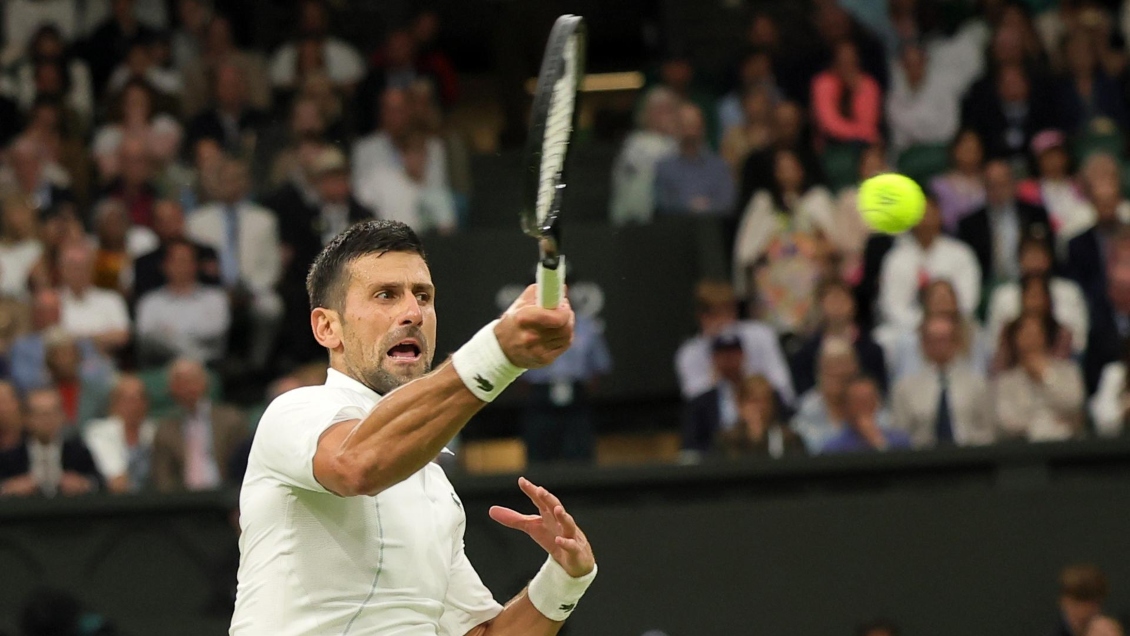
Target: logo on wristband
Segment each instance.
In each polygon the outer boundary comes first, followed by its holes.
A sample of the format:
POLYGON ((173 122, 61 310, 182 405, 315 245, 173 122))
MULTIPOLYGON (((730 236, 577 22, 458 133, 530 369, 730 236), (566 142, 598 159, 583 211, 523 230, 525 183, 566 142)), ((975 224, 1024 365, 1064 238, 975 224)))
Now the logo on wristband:
POLYGON ((492 392, 495 388, 493 384, 481 375, 476 375, 474 379, 477 384, 479 389, 485 392, 492 392))
POLYGON ((576 603, 572 603, 568 604, 563 604, 558 607, 559 611, 566 612, 571 612, 576 607, 576 603))

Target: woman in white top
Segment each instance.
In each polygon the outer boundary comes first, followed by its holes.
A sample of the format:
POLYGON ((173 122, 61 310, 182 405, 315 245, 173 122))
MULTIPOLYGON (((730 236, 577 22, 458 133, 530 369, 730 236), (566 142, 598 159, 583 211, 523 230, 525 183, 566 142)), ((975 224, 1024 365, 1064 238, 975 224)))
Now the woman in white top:
MULTIPOLYGON (((166 114, 154 112, 154 90, 143 80, 131 79, 124 85, 110 113, 111 122, 99 128, 95 135, 92 150, 101 179, 106 183, 116 177, 120 170, 118 152, 122 139, 128 135, 143 137, 149 142, 153 151, 160 149, 175 156, 179 149, 179 144, 183 131, 177 120, 166 114), (152 143, 157 139, 177 138, 177 143, 152 143)), ((154 156, 155 160, 162 165, 171 160, 173 156, 154 156)))
POLYGON ((1124 349, 1121 361, 1109 363, 1103 368, 1097 390, 1089 402, 1089 411, 1097 433, 1104 437, 1115 437, 1123 433, 1130 418, 1130 386, 1127 381, 1127 370, 1130 366, 1130 347, 1124 349))
POLYGON ((66 89, 63 102, 80 116, 84 127, 90 124, 93 113, 93 96, 90 72, 85 62, 77 58, 67 58, 66 53, 66 42, 59 29, 53 24, 47 23, 39 27, 28 42, 27 53, 10 67, 3 80, 4 92, 10 95, 17 101, 24 112, 28 111, 36 100, 37 94, 35 77, 37 61, 54 60, 60 64, 67 77, 64 82, 66 89))
POLYGON ((2 230, 0 237, 0 295, 17 298, 26 298, 29 293, 29 282, 36 267, 40 264, 43 254, 43 247, 37 236, 36 212, 23 198, 13 197, 3 201, 2 230))

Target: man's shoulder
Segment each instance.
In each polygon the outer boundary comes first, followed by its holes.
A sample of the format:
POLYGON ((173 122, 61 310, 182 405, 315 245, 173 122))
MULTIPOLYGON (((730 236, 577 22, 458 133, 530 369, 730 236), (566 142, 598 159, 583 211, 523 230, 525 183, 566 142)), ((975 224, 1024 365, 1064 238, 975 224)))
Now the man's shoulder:
POLYGON ((293 389, 280 395, 270 402, 263 414, 260 424, 260 428, 282 421, 301 413, 317 413, 349 407, 371 408, 371 398, 360 392, 349 388, 324 385, 312 385, 293 389))

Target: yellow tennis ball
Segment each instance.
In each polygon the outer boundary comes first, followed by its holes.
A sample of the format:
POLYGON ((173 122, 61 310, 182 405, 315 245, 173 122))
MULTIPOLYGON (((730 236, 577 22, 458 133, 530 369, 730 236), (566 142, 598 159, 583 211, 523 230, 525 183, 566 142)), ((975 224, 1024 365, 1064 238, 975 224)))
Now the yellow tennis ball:
POLYGON ((887 173, 874 176, 863 182, 859 189, 857 206, 865 222, 874 230, 889 234, 897 234, 912 228, 920 222, 924 214, 926 201, 924 193, 915 181, 903 175, 894 173, 887 173))

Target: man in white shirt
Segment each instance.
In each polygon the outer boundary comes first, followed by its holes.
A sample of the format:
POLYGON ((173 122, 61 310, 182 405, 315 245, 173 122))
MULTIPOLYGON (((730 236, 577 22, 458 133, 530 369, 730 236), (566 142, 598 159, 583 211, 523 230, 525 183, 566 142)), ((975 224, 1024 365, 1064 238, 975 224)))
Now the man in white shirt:
POLYGON ((916 329, 921 320, 922 310, 918 293, 932 280, 947 279, 954 285, 962 315, 971 316, 980 301, 981 289, 981 271, 975 254, 968 245, 942 234, 942 218, 936 201, 928 194, 925 214, 921 222, 911 231, 896 238, 894 245, 884 258, 880 272, 879 310, 885 325, 899 331, 916 329))
POLYGON ((115 353, 129 341, 130 319, 125 301, 116 291, 99 288, 92 285, 94 258, 93 250, 85 242, 75 241, 62 248, 58 258, 58 267, 63 285, 61 291, 61 324, 65 331, 76 338, 89 338, 102 350, 108 353, 115 353))
POLYGON ((295 89, 299 76, 299 48, 312 44, 319 50, 325 70, 335 87, 348 91, 360 81, 365 71, 364 61, 355 48, 347 42, 329 35, 329 22, 324 2, 320 0, 303 0, 299 5, 299 38, 283 44, 271 58, 269 71, 272 85, 279 89, 295 89))
POLYGON ((158 425, 147 416, 149 407, 144 384, 138 377, 131 375, 121 375, 111 394, 110 416, 88 422, 83 429, 82 437, 92 455, 99 472, 105 477, 107 490, 114 493, 135 492, 145 487, 148 482, 150 466, 150 452, 158 425))
POLYGON ((447 235, 456 229, 455 201, 451 190, 444 185, 429 182, 426 173, 430 149, 425 136, 421 133, 413 132, 408 135, 401 148, 401 163, 397 165, 382 165, 375 167, 361 185, 357 195, 358 199, 374 210, 380 218, 403 222, 419 233, 438 232, 447 235))
MULTIPOLYGON (((380 207, 366 198, 366 184, 373 175, 381 170, 404 169, 403 148, 413 130, 413 116, 410 99, 407 90, 399 88, 388 88, 380 97, 380 128, 375 132, 357 140, 353 147, 351 162, 353 186, 361 202, 374 210, 380 207)), ((426 139, 426 161, 423 173, 423 181, 428 187, 449 188, 446 151, 441 139, 429 135, 426 139)))
POLYGON ((656 166, 660 160, 675 154, 679 147, 676 139, 678 96, 667 87, 657 86, 649 91, 644 101, 639 128, 627 136, 613 165, 610 208, 611 219, 614 224, 647 223, 651 221, 654 212, 655 176, 656 166))
POLYGON ((314 263, 309 280, 313 334, 331 355, 326 385, 294 389, 273 400, 262 417, 253 443, 241 494, 241 559, 231 636, 365 635, 496 636, 551 636, 557 633, 597 570, 588 541, 554 495, 522 479, 519 485, 537 506, 539 514, 525 515, 495 506, 490 516, 504 525, 527 532, 551 556, 527 589, 502 608, 482 583, 464 552, 465 511, 436 459, 467 421, 527 368, 546 366, 569 347, 574 316, 567 302, 552 311, 536 306, 536 289, 532 285, 499 320, 488 325, 430 374, 436 339, 435 291, 419 240, 407 225, 371 220, 352 227, 330 243, 314 263))
POLYGON ((900 53, 897 65, 892 65, 891 86, 886 103, 886 110, 891 130, 891 148, 896 154, 915 144, 947 144, 954 136, 959 125, 960 99, 964 86, 947 84, 948 77, 944 74, 935 72, 936 67, 931 65, 925 49, 918 45, 905 45, 900 53))

